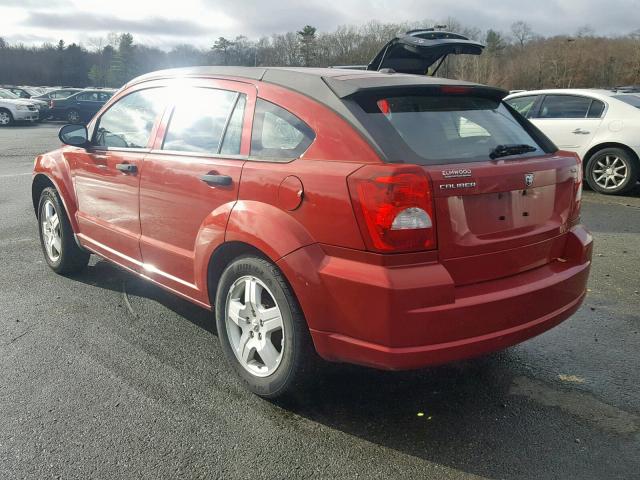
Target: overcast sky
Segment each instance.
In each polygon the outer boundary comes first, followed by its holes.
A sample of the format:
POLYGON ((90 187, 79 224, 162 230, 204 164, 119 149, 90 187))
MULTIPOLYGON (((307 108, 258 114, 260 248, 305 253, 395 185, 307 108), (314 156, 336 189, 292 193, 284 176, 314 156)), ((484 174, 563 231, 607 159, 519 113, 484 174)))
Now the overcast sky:
POLYGON ((640 28, 640 0, 538 0, 527 3, 515 0, 326 0, 180 0, 176 1, 96 0, 0 0, 0 35, 11 43, 39 44, 45 41, 56 42, 62 38, 68 43, 79 42, 90 48, 92 38, 105 36, 110 32, 131 32, 135 41, 167 49, 178 44, 188 43, 203 47, 208 46, 219 36, 233 37, 243 34, 253 39, 263 35, 296 30, 309 23, 322 31, 333 30, 337 25, 366 23, 369 19, 387 22, 432 19, 439 21, 452 16, 464 24, 485 30, 491 28, 508 32, 510 24, 519 20, 527 21, 537 33, 548 35, 574 33, 583 26, 590 26, 598 33, 609 35, 622 35, 640 28))

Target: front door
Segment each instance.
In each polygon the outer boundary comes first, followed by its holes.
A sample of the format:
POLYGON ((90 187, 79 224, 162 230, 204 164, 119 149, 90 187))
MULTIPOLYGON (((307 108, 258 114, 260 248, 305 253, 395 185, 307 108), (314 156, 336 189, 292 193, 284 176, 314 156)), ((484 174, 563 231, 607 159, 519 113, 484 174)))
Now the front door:
POLYGON ((140 211, 141 233, 140 246, 146 275, 164 285, 191 298, 207 303, 206 288, 196 270, 197 260, 210 245, 223 242, 227 218, 237 199, 242 167, 249 152, 249 133, 250 115, 246 115, 255 101, 255 87, 242 83, 212 80, 195 80, 187 85, 183 82, 178 86, 172 87, 170 96, 174 101, 174 110, 168 109, 159 131, 153 151, 145 158, 140 187, 140 211))
POLYGON ((143 160, 148 151, 160 117, 164 109, 164 96, 161 88, 155 88, 136 91, 120 99, 100 116, 93 131, 91 146, 87 149, 74 149, 66 155, 73 173, 78 204, 79 239, 91 249, 129 268, 138 270, 141 263, 139 244, 140 231, 139 210, 139 196, 140 174, 143 160))

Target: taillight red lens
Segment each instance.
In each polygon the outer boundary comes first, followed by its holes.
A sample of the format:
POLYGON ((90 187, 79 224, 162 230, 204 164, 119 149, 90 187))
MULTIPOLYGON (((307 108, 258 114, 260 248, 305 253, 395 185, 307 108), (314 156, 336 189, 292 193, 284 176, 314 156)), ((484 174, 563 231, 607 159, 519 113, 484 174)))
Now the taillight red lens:
POLYGON ((429 179, 424 171, 417 166, 371 165, 362 168, 347 178, 354 208, 361 231, 369 249, 381 252, 403 252, 425 250, 436 248, 435 222, 432 193, 429 179))

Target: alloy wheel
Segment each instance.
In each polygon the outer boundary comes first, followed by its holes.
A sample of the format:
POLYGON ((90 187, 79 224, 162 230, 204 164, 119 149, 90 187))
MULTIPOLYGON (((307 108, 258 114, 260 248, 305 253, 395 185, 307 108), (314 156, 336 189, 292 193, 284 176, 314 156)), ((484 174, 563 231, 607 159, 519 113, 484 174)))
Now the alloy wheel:
POLYGON ((596 164, 592 172, 592 176, 597 185, 607 190, 615 189, 624 184, 629 173, 629 170, 626 163, 619 157, 615 155, 605 155, 605 156, 596 160, 596 164))
POLYGON ((1 113, 0 111, 0 125, 9 125, 11 122, 11 118, 8 112, 6 112, 2 111, 1 113))
POLYGON ((47 200, 43 206, 41 224, 43 238, 46 254, 52 262, 57 262, 60 258, 62 247, 59 216, 51 200, 47 200))
POLYGON ((284 350, 284 325, 281 313, 274 296, 268 288, 259 278, 252 276, 244 276, 237 279, 230 288, 227 297, 225 308, 225 321, 228 338, 235 356, 244 369, 253 375, 260 377, 266 377, 274 373, 281 363, 284 350))
POLYGON ((68 121, 71 123, 79 123, 80 119, 79 113, 77 111, 73 110, 68 113, 68 121))

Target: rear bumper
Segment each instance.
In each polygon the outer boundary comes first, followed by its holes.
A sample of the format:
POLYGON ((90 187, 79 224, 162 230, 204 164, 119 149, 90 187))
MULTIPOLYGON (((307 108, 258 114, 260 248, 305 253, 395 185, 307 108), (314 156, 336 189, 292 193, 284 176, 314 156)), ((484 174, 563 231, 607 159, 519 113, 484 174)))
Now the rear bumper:
POLYGON ((305 247, 282 259, 279 263, 294 288, 308 322, 317 352, 327 360, 360 364, 385 369, 411 369, 463 359, 506 348, 546 331, 569 317, 578 309, 584 298, 591 262, 592 238, 581 225, 567 233, 563 257, 546 265, 504 278, 457 287, 441 263, 431 262, 401 266, 370 264, 328 255, 318 246, 305 247))

